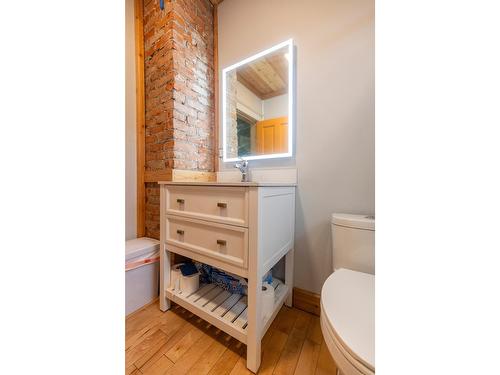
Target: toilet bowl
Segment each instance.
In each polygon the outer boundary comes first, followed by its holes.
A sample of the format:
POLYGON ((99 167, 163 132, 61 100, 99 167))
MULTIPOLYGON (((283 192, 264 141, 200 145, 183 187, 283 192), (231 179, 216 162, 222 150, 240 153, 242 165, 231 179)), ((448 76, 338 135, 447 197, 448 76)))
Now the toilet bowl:
POLYGON ((320 322, 325 342, 337 366, 344 375, 370 375, 375 373, 374 344, 375 335, 374 330, 374 291, 375 279, 374 275, 345 269, 338 269, 324 283, 321 294, 321 305, 320 322))
POLYGON ((320 319, 322 332, 328 348, 340 372, 344 375, 371 375, 375 373, 374 344, 374 289, 375 281, 374 242, 375 222, 374 217, 365 215, 339 214, 332 214, 333 272, 324 283, 321 292, 321 304, 320 319))

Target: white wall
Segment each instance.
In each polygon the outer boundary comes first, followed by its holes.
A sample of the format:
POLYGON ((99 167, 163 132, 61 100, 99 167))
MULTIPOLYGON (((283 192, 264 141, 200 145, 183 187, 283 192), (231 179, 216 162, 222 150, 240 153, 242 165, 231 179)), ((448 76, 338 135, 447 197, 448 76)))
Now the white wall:
POLYGON ((272 118, 288 116, 288 94, 284 94, 267 99, 263 101, 263 111, 265 119, 270 119, 272 118))
POLYGON ((131 239, 136 238, 136 98, 135 75, 135 43, 134 20, 134 0, 126 0, 125 17, 126 15, 126 33, 125 38, 126 42, 125 49, 126 57, 125 63, 126 85, 126 122, 125 126, 126 154, 125 188, 126 226, 126 239, 131 239))
POLYGON ((296 237, 295 286, 315 292, 319 292, 324 281, 332 271, 330 217, 332 212, 374 213, 374 0, 281 0, 225 0, 218 7, 218 45, 220 69, 289 38, 293 38, 296 46, 297 91, 296 120, 296 157, 287 159, 250 163, 250 167, 261 166, 296 165, 298 170, 298 181, 296 211, 296 237), (241 27, 251 23, 253 27, 241 27))
POLYGON ((257 120, 261 120, 262 118, 263 107, 262 100, 258 97, 242 84, 238 80, 236 84, 237 88, 236 90, 237 102, 237 109, 240 110, 256 119, 257 120))

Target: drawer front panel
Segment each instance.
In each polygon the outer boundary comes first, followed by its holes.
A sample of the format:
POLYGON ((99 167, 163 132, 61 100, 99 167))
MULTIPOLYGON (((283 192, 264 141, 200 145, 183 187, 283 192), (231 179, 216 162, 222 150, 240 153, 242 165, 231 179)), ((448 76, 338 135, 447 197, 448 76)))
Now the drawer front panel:
MULTIPOLYGON (((227 263, 246 269, 248 265, 248 230, 242 227, 230 226, 222 224, 213 224, 198 220, 178 217, 167 214, 165 235, 167 244, 174 245, 199 254, 210 257, 216 261, 227 263)), ((217 267, 217 263, 213 264, 217 267)))
POLYGON ((178 215, 223 223, 232 225, 247 226, 248 220, 248 190, 244 187, 217 187, 195 186, 167 186, 166 209, 167 214, 178 215))

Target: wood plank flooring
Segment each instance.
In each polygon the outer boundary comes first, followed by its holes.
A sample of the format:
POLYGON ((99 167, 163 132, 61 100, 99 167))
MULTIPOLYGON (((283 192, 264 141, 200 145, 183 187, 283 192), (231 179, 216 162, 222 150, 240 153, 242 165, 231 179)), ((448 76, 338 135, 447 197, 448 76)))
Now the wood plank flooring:
MULTIPOLYGON (((246 346, 178 305, 173 304, 171 309, 164 313, 160 311, 157 302, 142 309, 126 319, 126 374, 138 375, 143 374, 159 375, 164 374, 220 375, 253 374, 246 367, 246 346)), ((278 374, 317 375, 336 374, 336 367, 321 334, 319 317, 297 309, 284 307, 280 311, 264 337, 262 344, 262 361, 258 374, 278 374)))

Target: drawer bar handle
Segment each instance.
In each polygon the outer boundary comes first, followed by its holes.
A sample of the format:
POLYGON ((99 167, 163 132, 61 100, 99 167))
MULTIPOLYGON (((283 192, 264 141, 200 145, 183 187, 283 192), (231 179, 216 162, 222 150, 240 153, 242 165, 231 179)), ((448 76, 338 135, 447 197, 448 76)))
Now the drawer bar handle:
POLYGON ((185 202, 185 200, 183 199, 177 199, 177 203, 184 204, 185 202))
POLYGON ((184 230, 179 229, 175 232, 177 232, 177 234, 182 235, 184 235, 184 230))
POLYGON ((218 207, 223 208, 227 208, 227 203, 219 202, 217 204, 218 207))
POLYGON ((218 238, 217 243, 219 245, 226 246, 226 240, 219 240, 218 238))

